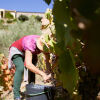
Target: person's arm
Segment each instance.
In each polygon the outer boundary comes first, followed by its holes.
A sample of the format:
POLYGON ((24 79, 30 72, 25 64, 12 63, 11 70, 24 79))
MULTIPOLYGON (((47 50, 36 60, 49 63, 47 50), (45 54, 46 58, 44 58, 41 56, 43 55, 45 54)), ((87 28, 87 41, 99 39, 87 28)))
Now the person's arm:
POLYGON ((27 67, 30 71, 36 73, 34 74, 38 74, 42 76, 45 82, 46 81, 51 77, 50 75, 46 75, 43 71, 39 70, 36 66, 32 64, 32 55, 31 51, 27 50, 25 52, 25 61, 26 69, 27 67))

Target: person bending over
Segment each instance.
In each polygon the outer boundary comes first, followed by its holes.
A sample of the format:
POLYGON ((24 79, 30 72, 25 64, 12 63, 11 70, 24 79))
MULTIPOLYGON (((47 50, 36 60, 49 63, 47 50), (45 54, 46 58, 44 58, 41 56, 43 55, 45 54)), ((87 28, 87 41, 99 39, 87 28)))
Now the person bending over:
POLYGON ((35 65, 35 64, 32 63, 32 61, 35 62, 37 62, 37 55, 40 53, 44 53, 44 54, 46 58, 46 64, 47 62, 49 66, 49 60, 48 58, 49 54, 48 52, 44 52, 43 49, 43 48, 40 36, 38 35, 28 35, 23 37, 11 44, 9 51, 9 60, 8 67, 11 68, 12 66, 12 64, 14 64, 16 69, 14 76, 13 90, 14 96, 14 100, 21 100, 20 97, 20 88, 22 80, 24 70, 24 66, 25 67, 30 71, 41 76, 42 76, 43 80, 46 82, 51 78, 51 74, 48 75, 44 72, 38 69, 35 65), (34 55, 34 59, 33 57, 34 55))

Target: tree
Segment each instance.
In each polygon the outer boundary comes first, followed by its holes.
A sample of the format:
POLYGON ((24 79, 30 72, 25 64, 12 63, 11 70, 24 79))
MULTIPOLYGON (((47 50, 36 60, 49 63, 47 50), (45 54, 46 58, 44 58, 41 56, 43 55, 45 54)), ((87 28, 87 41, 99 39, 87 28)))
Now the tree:
POLYGON ((12 19, 14 18, 12 14, 8 11, 8 12, 5 13, 5 18, 12 19))

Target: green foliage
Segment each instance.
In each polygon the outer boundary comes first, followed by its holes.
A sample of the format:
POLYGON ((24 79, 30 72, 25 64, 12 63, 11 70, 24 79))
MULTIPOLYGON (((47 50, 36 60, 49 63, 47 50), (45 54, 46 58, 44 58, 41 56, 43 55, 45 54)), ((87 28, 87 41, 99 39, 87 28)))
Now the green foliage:
POLYGON ((41 16, 37 16, 34 18, 38 21, 41 21, 42 17, 41 16))
POLYGON ((9 12, 6 12, 5 14, 5 18, 12 19, 13 19, 13 15, 9 12))
POLYGON ((21 15, 17 18, 22 22, 29 20, 29 18, 25 15, 21 15))
MULTIPOLYGON (((55 21, 56 19, 57 23, 65 25, 63 24, 67 24, 67 26, 71 28, 72 29, 73 28, 74 29, 78 28, 76 26, 76 24, 74 20, 71 15, 69 4, 69 0, 60 0, 62 1, 58 0, 55 0, 54 3, 53 10, 53 14, 55 17, 55 21)), ((63 27, 64 27, 64 26, 63 25, 63 27)))
MULTIPOLYGON (((61 13, 62 15, 62 10, 59 9, 59 3, 62 3, 59 1, 59 2, 56 0, 54 1, 57 3, 53 9, 54 19, 53 21, 53 18, 51 10, 47 10, 45 15, 46 17, 49 21, 46 28, 50 31, 45 31, 44 35, 42 36, 43 41, 42 41, 44 45, 43 46, 44 51, 49 52, 50 52, 57 55, 58 57, 58 66, 55 67, 58 67, 59 71, 58 72, 59 74, 57 76, 57 80, 58 78, 60 82, 62 82, 64 88, 66 88, 70 94, 73 94, 73 92, 75 89, 77 85, 78 81, 79 78, 77 69, 76 68, 74 56, 72 53, 71 49, 69 49, 69 46, 73 46, 71 45, 75 42, 74 41, 73 37, 70 34, 70 32, 71 28, 69 27, 68 26, 66 22, 67 22, 65 19, 68 17, 63 18, 61 15, 57 15, 56 16, 56 11, 54 10, 59 10, 59 13, 57 14, 61 13), (52 22, 54 21, 54 23, 52 22), (57 6, 57 9, 56 8, 57 6)), ((67 3, 65 2, 64 1, 61 5, 61 6, 65 6, 63 4, 67 3)), ((69 12, 68 14, 66 12, 67 16, 69 13, 69 17, 70 16, 69 12)), ((62 8, 65 9, 66 9, 66 7, 62 8)), ((69 23, 72 21, 68 21, 68 22, 69 23)), ((72 24, 68 24, 70 25, 72 25, 72 24)))
MULTIPOLYGON (((74 57, 73 61, 75 62, 75 68, 78 67, 78 68, 83 66, 81 65, 83 64, 85 65, 87 70, 94 75, 100 76, 100 65, 99 61, 100 57, 100 38, 99 40, 100 34, 100 27, 99 29, 100 23, 100 0, 60 0, 52 0, 54 1, 53 8, 53 13, 55 26, 56 32, 57 45, 55 46, 56 50, 57 53, 60 58, 59 63, 61 72, 65 74, 62 74, 60 79, 62 79, 63 84, 65 88, 69 90, 70 93, 71 89, 73 92, 73 87, 77 84, 76 82, 73 86, 72 81, 74 79, 74 75, 73 74, 71 80, 70 77, 68 74, 72 72, 73 68, 72 66, 71 69, 68 73, 68 71, 70 69, 66 69, 69 67, 66 66, 68 62, 66 61, 69 61, 69 66, 73 65, 73 63, 71 59, 72 55, 74 57), (72 52, 71 55, 67 52, 66 53, 66 49, 70 50, 72 52), (71 81, 70 84, 68 83, 69 79, 71 81), (68 80, 66 80, 66 76, 68 80), (65 60, 60 60, 63 59, 65 60)), ((94 96, 93 98, 89 95, 88 95, 88 99, 92 99, 94 98, 95 100, 94 96)), ((73 73, 77 76, 77 74, 75 70, 74 71, 73 73)), ((93 90, 92 88, 92 92, 94 93, 95 89, 93 90)), ((84 97, 82 97, 82 100, 85 100, 84 97)), ((85 92, 82 94, 80 95, 85 95, 83 94, 87 91, 83 91, 85 92)), ((87 76, 87 81, 89 81, 88 78, 87 76)), ((78 85, 81 85, 80 82, 78 85)), ((84 89, 82 90, 85 90, 84 86, 83 87, 84 89)), ((90 87, 88 91, 90 90, 91 91, 90 87)), ((82 81, 81 83, 84 84, 82 81)), ((76 79, 77 81, 77 78, 76 79)), ((86 85, 87 87, 87 84, 86 85)))
POLYGON ((6 26, 4 20, 0 20, 0 29, 2 30, 6 29, 5 30, 8 28, 7 24, 6 26))
POLYGON ((51 2, 51 0, 43 0, 49 5, 51 2))
POLYGON ((66 1, 67 0, 61 0, 63 1, 57 0, 54 1, 53 14, 55 15, 56 19, 58 22, 62 22, 63 20, 63 23, 67 21, 68 18, 70 22, 70 18, 68 17, 70 17, 69 12, 70 14, 68 4, 66 1), (58 13, 59 10, 60 13, 58 13), (63 17, 62 15, 63 13, 63 17), (55 8, 56 8, 56 9, 55 10, 55 8))
POLYGON ((4 20, 1 19, 0 22, 0 29, 4 29, 5 28, 4 25, 4 20))
POLYGON ((5 21, 1 19, 0 22, 0 24, 3 24, 4 22, 5 21))
POLYGON ((96 9, 95 13, 98 15, 100 15, 100 8, 96 9))
POLYGON ((17 19, 9 19, 6 21, 8 24, 12 23, 17 22, 17 19))
POLYGON ((13 22, 17 22, 17 19, 13 19, 13 22))
POLYGON ((59 62, 58 66, 59 64, 60 76, 59 74, 60 79, 63 83, 63 87, 67 89, 69 92, 70 93, 72 94, 75 89, 75 87, 78 81, 77 82, 78 78, 78 72, 75 67, 75 62, 74 64, 73 58, 71 52, 72 51, 66 50, 67 51, 61 50, 64 52, 60 55, 59 56, 59 62))
POLYGON ((77 85, 78 81, 79 77, 78 79, 79 75, 78 77, 78 72, 75 65, 75 59, 73 59, 73 53, 72 55, 71 50, 69 50, 71 51, 67 50, 67 46, 68 47, 73 44, 73 40, 72 42, 73 39, 70 35, 70 31, 68 27, 66 27, 62 24, 56 20, 55 20, 56 36, 56 38, 58 42, 58 49, 56 49, 57 54, 59 57, 59 63, 58 61, 59 65, 58 63, 59 67, 59 70, 61 70, 61 73, 59 75, 60 79, 63 83, 63 87, 67 89, 70 94, 72 94, 74 90, 77 85), (65 59, 62 59, 63 58, 65 59))
POLYGON ((7 23, 12 23, 14 21, 12 20, 7 20, 7 23))

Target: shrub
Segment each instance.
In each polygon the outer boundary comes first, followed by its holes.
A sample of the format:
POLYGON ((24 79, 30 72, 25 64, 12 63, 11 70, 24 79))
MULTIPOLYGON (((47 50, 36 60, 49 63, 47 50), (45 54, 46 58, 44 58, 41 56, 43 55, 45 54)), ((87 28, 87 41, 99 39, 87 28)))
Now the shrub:
POLYGON ((5 21, 4 20, 0 20, 0 29, 7 29, 7 25, 4 25, 5 21))
POLYGON ((3 24, 4 22, 5 21, 1 19, 0 22, 0 24, 3 24))
POLYGON ((42 17, 41 16, 37 16, 34 18, 38 21, 41 21, 42 17))
POLYGON ((7 22, 9 24, 15 22, 17 22, 17 19, 8 19, 7 22))
POLYGON ((7 20, 7 23, 12 23, 14 21, 12 20, 7 20))
POLYGON ((8 11, 8 12, 5 13, 5 18, 12 19, 14 18, 12 14, 8 11))
POLYGON ((29 18, 28 17, 24 15, 21 15, 17 18, 22 22, 29 20, 29 18))
POLYGON ((13 22, 17 22, 17 19, 13 19, 13 22))

